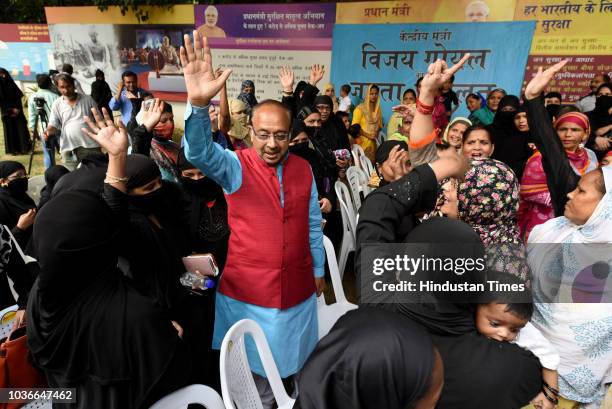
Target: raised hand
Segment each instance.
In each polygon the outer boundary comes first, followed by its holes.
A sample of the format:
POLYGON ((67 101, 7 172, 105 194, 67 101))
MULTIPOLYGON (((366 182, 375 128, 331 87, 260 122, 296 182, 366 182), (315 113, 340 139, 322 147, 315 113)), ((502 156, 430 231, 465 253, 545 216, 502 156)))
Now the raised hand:
POLYGON ((188 98, 192 105, 202 107, 208 105, 211 99, 222 89, 232 70, 223 70, 217 78, 212 67, 212 58, 206 37, 200 37, 198 33, 194 29, 193 34, 194 39, 193 45, 189 35, 184 35, 184 39, 185 45, 180 47, 180 57, 185 79, 188 96, 188 98))
POLYGON ((457 153, 455 149, 447 149, 438 153, 439 159, 430 163, 430 165, 435 174, 438 181, 451 177, 459 180, 463 180, 467 171, 469 170, 470 165, 468 161, 464 156, 457 153))
POLYGON ((436 91, 441 88, 446 81, 450 80, 451 76, 455 74, 465 63, 469 59, 470 55, 469 53, 464 55, 458 63, 449 68, 446 62, 442 60, 438 60, 429 65, 427 72, 421 83, 421 93, 428 93, 435 94, 436 91))
POLYGON ((149 132, 159 123, 164 107, 164 102, 159 100, 158 98, 155 98, 153 103, 146 106, 145 107, 143 103, 143 109, 142 118, 143 124, 149 132))
POLYGON ((324 66, 325 65, 321 65, 315 64, 311 69, 309 80, 309 83, 314 86, 322 79, 325 73, 324 66))
POLYGON ((399 179, 405 175, 410 171, 409 158, 409 153, 401 148, 398 144, 397 146, 393 147, 389 154, 387 170, 392 174, 390 182, 395 181, 399 179))
POLYGON ((119 99, 120 96, 124 86, 123 80, 120 80, 117 85, 116 94, 116 99, 119 99))
POLYGON ((530 81, 527 86, 525 90, 525 97, 529 100, 537 98, 543 91, 554 77, 569 61, 568 59, 561 61, 545 70, 540 66, 536 74, 530 81))
POLYGON ((283 91, 289 93, 293 92, 294 80, 294 74, 290 67, 282 66, 279 72, 279 79, 282 86, 283 91))
MULTIPOLYGON (((216 69, 214 75, 215 73, 215 78, 220 78, 223 73, 224 69, 220 67, 216 69)), ((226 85, 224 82, 224 86, 226 85)))
POLYGON ((405 105, 402 105, 404 104, 392 107, 392 111, 399 113, 402 117, 403 118, 410 117, 414 117, 416 112, 416 106, 415 104, 405 105))
POLYGON ((91 109, 95 122, 91 120, 88 116, 84 116, 84 120, 87 124, 89 128, 82 128, 82 130, 108 152, 109 156, 118 156, 127 154, 128 144, 128 139, 127 132, 123 123, 119 120, 119 127, 116 126, 105 108, 102 107, 103 119, 96 108, 91 109))

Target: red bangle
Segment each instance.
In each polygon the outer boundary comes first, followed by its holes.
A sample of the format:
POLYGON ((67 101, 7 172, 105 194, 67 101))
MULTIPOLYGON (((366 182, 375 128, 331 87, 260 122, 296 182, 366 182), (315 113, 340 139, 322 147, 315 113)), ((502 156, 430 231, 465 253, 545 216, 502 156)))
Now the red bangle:
POLYGON ((416 111, 424 115, 430 115, 433 113, 434 109, 434 105, 428 105, 424 104, 418 99, 417 98, 416 105, 416 111))
POLYGON ((416 105, 426 109, 432 109, 433 111, 434 105, 427 105, 423 103, 422 102, 421 100, 417 98, 416 105))

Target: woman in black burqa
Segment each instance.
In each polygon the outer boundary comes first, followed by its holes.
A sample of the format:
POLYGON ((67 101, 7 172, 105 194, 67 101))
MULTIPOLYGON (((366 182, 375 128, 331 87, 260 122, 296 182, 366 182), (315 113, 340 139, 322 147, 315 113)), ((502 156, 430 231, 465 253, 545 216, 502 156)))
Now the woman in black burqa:
MULTIPOLYGON (((53 405, 59 408, 64 407, 112 409, 117 408, 146 408, 165 395, 187 384, 191 363, 188 351, 173 325, 167 311, 155 305, 152 300, 140 294, 129 285, 117 267, 117 218, 99 196, 87 191, 69 191, 50 201, 38 214, 34 228, 33 243, 40 265, 40 273, 30 293, 27 322, 28 344, 36 363, 45 371, 50 387, 76 387, 76 405, 53 405)), ((106 184, 105 189, 114 189, 106 184)))
MULTIPOLYGON (((25 167, 21 163, 14 161, 1 161, 0 166, 0 224, 7 226, 6 237, 6 243, 11 243, 8 234, 9 229, 20 247, 25 250, 30 240, 32 232, 32 226, 36 213, 36 203, 27 195, 28 183, 25 167)), ((0 309, 15 305, 15 300, 10 288, 7 276, 13 281, 14 288, 18 296, 17 302, 19 306, 19 317, 23 316, 23 312, 27 304, 27 294, 33 282, 33 278, 20 259, 18 252, 14 249, 14 245, 10 244, 11 249, 8 253, 10 256, 5 265, 0 271, 0 309)))
POLYGON ((5 150, 6 154, 15 155, 28 154, 30 150, 30 136, 23 110, 22 100, 23 94, 6 69, 0 67, 0 111, 3 126, 5 150))

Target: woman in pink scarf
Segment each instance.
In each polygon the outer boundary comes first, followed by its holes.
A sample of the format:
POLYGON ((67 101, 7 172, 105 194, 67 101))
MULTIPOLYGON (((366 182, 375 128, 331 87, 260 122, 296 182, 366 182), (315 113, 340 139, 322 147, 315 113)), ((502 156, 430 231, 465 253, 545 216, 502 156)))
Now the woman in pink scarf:
MULTIPOLYGON (((526 241, 533 227, 555 217, 551 197, 547 183, 547 178, 542 163, 542 157, 540 152, 536 151, 527 162, 520 186, 520 204, 518 218, 522 238, 526 241)), ((566 154, 575 173, 580 176, 596 168, 598 164, 595 152, 581 146, 590 133, 590 124, 587 116, 579 112, 569 112, 559 117, 553 125, 560 139, 566 154)))

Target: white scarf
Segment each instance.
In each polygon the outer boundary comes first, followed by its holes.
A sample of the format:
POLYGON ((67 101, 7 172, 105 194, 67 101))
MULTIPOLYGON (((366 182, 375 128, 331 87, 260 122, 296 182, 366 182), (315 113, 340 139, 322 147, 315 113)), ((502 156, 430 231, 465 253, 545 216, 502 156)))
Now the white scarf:
MULTIPOLYGON (((586 277, 591 277, 589 283, 593 282, 592 267, 594 260, 602 260, 612 270, 612 220, 612 167, 603 168, 606 192, 585 224, 577 226, 565 217, 558 217, 534 228, 530 235, 527 247, 529 264, 534 275, 534 289, 535 311, 532 322, 555 347, 559 352, 561 360, 558 370, 561 396, 581 403, 580 408, 599 408, 606 391, 605 384, 612 381, 612 304, 600 303, 564 303, 558 301, 570 301, 576 298, 576 283, 586 277)), ((596 288, 609 301, 612 293, 612 273, 605 282, 596 288)))

